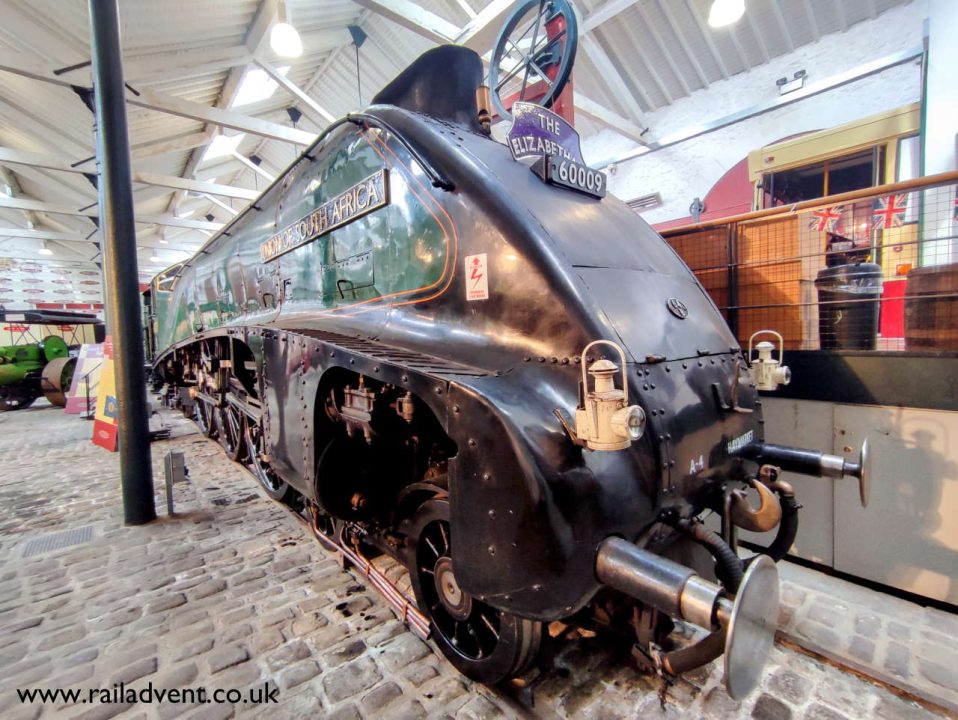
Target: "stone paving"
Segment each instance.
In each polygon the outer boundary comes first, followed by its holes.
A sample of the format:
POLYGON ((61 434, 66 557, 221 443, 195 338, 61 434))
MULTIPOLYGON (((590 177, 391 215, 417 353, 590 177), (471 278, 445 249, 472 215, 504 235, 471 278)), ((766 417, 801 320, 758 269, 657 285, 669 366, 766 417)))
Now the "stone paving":
MULTIPOLYGON (((265 497, 246 470, 228 461, 218 446, 179 424, 174 438, 152 445, 157 507, 164 512, 163 454, 174 447, 185 452, 191 478, 174 487, 177 514, 143 527, 124 527, 119 495, 118 458, 89 443, 90 424, 42 404, 0 416, 0 718, 134 718, 323 717, 334 718, 511 717, 581 718, 733 718, 843 720, 868 717, 930 719, 944 716, 878 685, 789 647, 775 646, 760 688, 741 703, 731 701, 722 689, 720 664, 698 670, 660 694, 660 681, 638 673, 622 648, 583 632, 561 640, 554 671, 539 685, 531 713, 499 692, 463 679, 433 647, 407 632, 382 599, 361 580, 341 570, 290 512, 265 497), (226 688, 277 693, 279 704, 227 704, 93 702, 21 702, 17 689, 55 688, 108 691, 122 681, 126 689, 226 688), (23 557, 28 542, 53 532, 88 527, 93 528, 90 542, 23 557)), ((786 585, 785 623, 814 622, 819 591, 798 586, 793 578, 786 585)), ((872 634, 864 624, 851 636, 871 639, 881 657, 890 657, 897 628, 881 617, 872 634)), ((935 629, 923 620, 909 623, 912 641, 935 629)), ((922 656, 908 657, 909 666, 921 674, 922 656)), ((900 636, 898 645, 911 654, 912 645, 900 636)), ((850 606, 834 612, 853 616, 850 606)), ((836 620, 833 632, 845 632, 836 620)))
POLYGON ((958 713, 958 616, 933 608, 925 607, 793 564, 781 564, 783 610, 780 617, 780 635, 806 648, 856 670, 958 713))

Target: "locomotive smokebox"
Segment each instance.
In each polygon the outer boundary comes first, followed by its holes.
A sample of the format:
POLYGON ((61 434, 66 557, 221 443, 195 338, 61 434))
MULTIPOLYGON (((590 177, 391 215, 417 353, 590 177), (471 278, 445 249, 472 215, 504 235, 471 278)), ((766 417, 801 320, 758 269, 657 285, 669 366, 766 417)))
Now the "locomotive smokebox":
POLYGON ((779 586, 776 566, 768 556, 759 555, 750 563, 733 600, 727 598, 722 587, 700 577, 690 568, 645 550, 618 537, 609 537, 599 545, 594 573, 599 581, 669 615, 695 624, 714 632, 699 643, 683 650, 658 656, 664 669, 675 674, 710 661, 724 650, 724 682, 731 697, 741 699, 757 686, 774 639, 779 603, 779 586))

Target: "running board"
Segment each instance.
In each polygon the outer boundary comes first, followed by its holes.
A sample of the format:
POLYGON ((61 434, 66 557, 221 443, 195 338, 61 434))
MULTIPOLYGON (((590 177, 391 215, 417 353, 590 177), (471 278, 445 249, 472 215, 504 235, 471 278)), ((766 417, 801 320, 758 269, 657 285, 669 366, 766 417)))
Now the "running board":
POLYGON ((429 639, 431 632, 430 620, 416 607, 414 602, 405 596, 399 588, 393 583, 357 549, 347 547, 326 536, 317 529, 315 511, 310 507, 311 524, 315 536, 326 549, 334 553, 344 569, 350 564, 375 587, 410 630, 425 641, 429 639))

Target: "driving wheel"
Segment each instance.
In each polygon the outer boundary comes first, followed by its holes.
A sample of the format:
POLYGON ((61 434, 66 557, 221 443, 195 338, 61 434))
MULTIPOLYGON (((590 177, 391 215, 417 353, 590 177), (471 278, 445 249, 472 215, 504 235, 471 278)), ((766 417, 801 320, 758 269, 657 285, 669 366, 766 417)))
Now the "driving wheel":
POLYGON ((412 521, 407 543, 407 565, 419 609, 430 618, 436 642, 447 659, 463 674, 479 682, 493 684, 521 673, 537 656, 541 643, 542 627, 540 623, 500 611, 472 596, 458 585, 453 564, 448 502, 442 500, 430 500, 420 507, 412 521))
POLYGON ((265 441, 262 427, 248 417, 245 423, 244 439, 246 447, 246 453, 250 469, 259 481, 270 498, 283 502, 291 499, 293 491, 287 483, 283 481, 264 458, 265 450, 265 441))
POLYGON ((217 437, 217 424, 214 415, 216 411, 212 405, 197 396, 194 400, 194 420, 202 432, 206 437, 213 438, 217 437))
POLYGON ((217 432, 218 439, 229 457, 235 461, 240 461, 246 453, 246 447, 244 431, 245 416, 233 405, 227 402, 223 408, 219 409, 216 416, 218 425, 217 432))

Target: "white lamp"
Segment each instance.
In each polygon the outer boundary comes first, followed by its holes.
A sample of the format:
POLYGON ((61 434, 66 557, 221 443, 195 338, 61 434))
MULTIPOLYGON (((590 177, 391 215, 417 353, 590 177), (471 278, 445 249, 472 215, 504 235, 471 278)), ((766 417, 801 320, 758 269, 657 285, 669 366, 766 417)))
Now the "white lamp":
POLYGON ((270 35, 270 45, 272 49, 278 56, 292 58, 300 57, 303 52, 302 41, 297 30, 290 24, 285 2, 279 2, 277 8, 278 13, 277 22, 273 25, 270 35))
POLYGON ((733 24, 741 18, 745 11, 745 0, 714 0, 711 6, 708 19, 709 25, 714 28, 724 27, 733 24))

